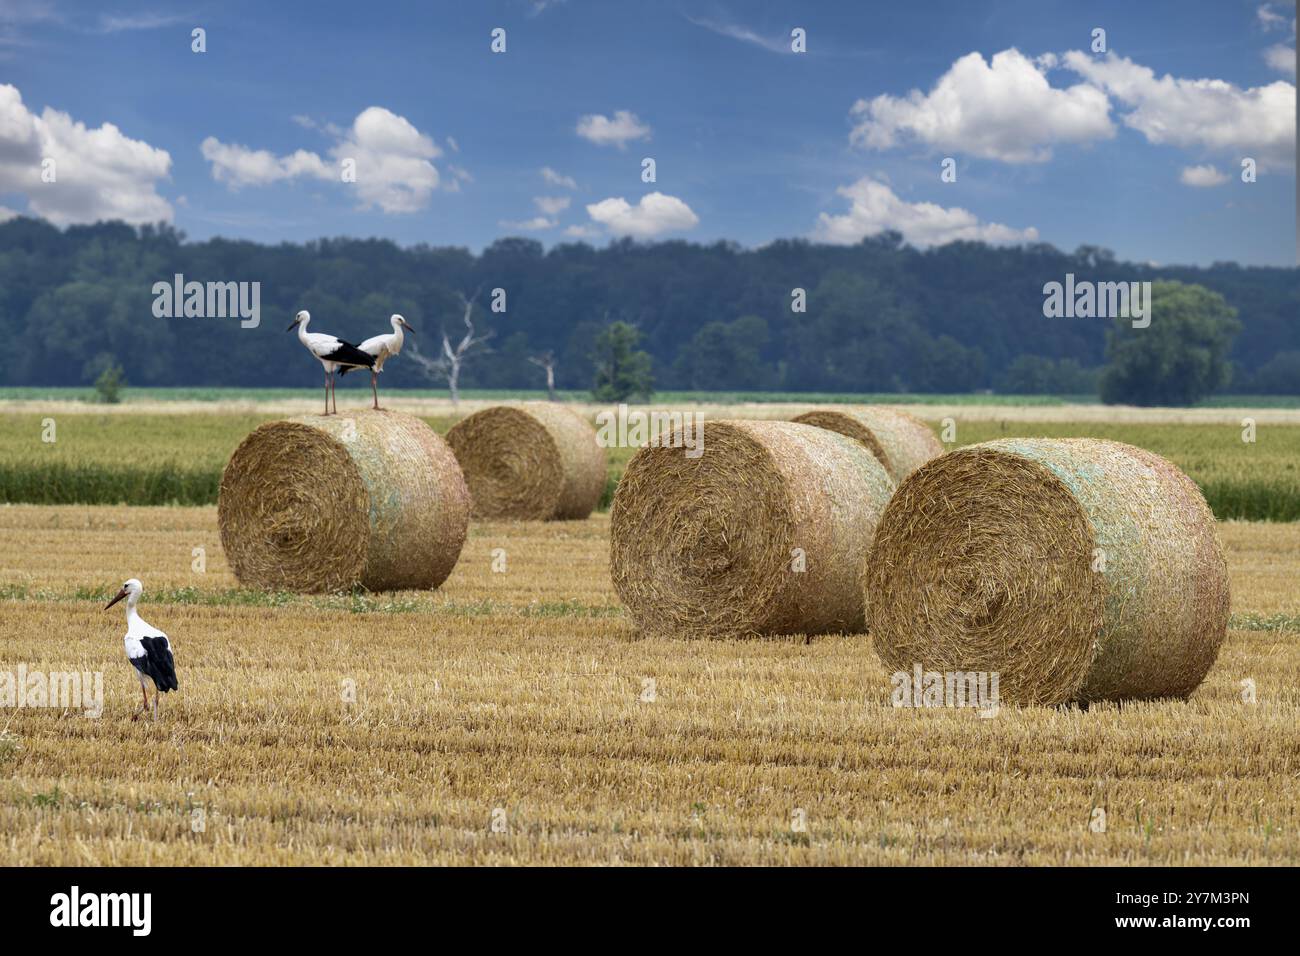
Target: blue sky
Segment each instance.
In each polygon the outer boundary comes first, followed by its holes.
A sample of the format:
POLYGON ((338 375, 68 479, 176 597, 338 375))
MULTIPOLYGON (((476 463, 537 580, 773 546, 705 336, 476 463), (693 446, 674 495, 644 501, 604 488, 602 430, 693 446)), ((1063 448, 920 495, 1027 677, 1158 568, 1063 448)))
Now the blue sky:
POLYGON ((649 2, 590 0, 389 3, 369 2, 76 3, 65 0, 0 0, 0 216, 37 213, 61 225, 115 214, 136 222, 167 217, 194 239, 218 235, 272 242, 351 234, 478 248, 504 235, 527 235, 547 243, 608 238, 734 240, 750 247, 788 236, 847 242, 894 227, 919 246, 962 238, 1106 245, 1123 258, 1164 263, 1296 263, 1294 3, 1236 0, 1124 3, 1023 0, 899 3, 649 2), (1256 159, 1258 181, 1241 183, 1241 158, 1256 159), (794 27, 806 29, 807 53, 789 51, 794 27), (491 30, 506 30, 506 52, 491 53, 491 30), (1091 51, 1095 26, 1106 30, 1107 54, 1091 51), (41 161, 56 159, 57 181, 40 180, 41 161), (191 52, 194 27, 206 30, 206 53, 191 52), (655 159, 657 182, 641 181, 644 157, 655 159), (955 159, 956 182, 939 178, 943 158, 955 159), (353 160, 357 182, 341 181, 347 159, 353 160))

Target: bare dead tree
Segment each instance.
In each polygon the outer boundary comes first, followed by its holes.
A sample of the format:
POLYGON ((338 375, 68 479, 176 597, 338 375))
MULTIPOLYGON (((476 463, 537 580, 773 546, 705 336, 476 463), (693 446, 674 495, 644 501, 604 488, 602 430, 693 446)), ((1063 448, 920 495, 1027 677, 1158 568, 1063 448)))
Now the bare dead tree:
POLYGON ((474 304, 481 290, 481 286, 470 298, 458 291, 457 296, 463 308, 463 322, 467 331, 457 344, 453 345, 445 330, 442 331, 442 354, 434 359, 422 354, 412 345, 411 356, 428 376, 446 380, 454 407, 459 405, 459 379, 461 370, 468 355, 475 349, 481 347, 483 351, 491 351, 484 344, 494 335, 491 330, 477 335, 473 317, 474 304))
POLYGON ((557 363, 556 357, 550 349, 537 356, 530 356, 527 361, 544 369, 546 373, 548 399, 553 402, 557 400, 555 390, 555 367, 557 363))

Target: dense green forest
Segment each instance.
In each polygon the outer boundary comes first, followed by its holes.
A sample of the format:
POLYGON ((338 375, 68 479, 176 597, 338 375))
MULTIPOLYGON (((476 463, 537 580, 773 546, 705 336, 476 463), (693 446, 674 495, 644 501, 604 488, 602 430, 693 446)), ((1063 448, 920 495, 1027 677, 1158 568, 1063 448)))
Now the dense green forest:
MULTIPOLYGON (((1106 250, 1086 246, 1068 254, 1045 244, 1005 248, 965 242, 919 251, 889 233, 846 247, 781 240, 753 250, 730 244, 616 242, 601 249, 577 242, 546 248, 532 240, 504 238, 476 255, 460 247, 400 246, 385 240, 332 239, 274 246, 220 239, 191 243, 172 228, 105 223, 62 229, 22 216, 0 224, 0 330, 7 350, 0 385, 70 385, 86 383, 116 363, 131 385, 316 386, 321 372, 285 328, 299 308, 312 311, 312 331, 329 331, 353 342, 389 330, 389 313, 400 311, 417 330, 415 344, 429 358, 440 352, 442 329, 455 341, 465 333, 460 295, 479 293, 473 314, 478 331, 493 333, 486 347, 469 353, 459 383, 464 388, 544 388, 546 372, 531 359, 552 352, 557 388, 591 388, 595 376, 591 348, 602 329, 621 321, 637 327, 659 389, 879 392, 1087 392, 1097 390, 1109 323, 1101 318, 1044 318, 1043 285, 1071 274, 1094 281, 1178 280, 1218 292, 1237 315, 1241 330, 1232 341, 1230 392, 1300 393, 1300 269, 1242 267, 1229 262, 1203 268, 1120 263, 1106 250), (153 286, 180 273, 189 282, 260 282, 261 325, 242 329, 238 318, 156 318, 153 286), (493 289, 504 289, 505 312, 492 312, 493 289), (806 311, 794 310, 796 288, 806 291, 806 311)), ((386 386, 431 385, 420 363, 404 356, 385 369, 386 386)))

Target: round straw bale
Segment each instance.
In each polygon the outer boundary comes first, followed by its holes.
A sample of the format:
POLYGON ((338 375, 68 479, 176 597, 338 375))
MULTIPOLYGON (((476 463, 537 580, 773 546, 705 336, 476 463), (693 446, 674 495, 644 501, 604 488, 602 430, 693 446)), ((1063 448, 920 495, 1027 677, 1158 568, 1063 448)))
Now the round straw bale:
POLYGON ((927 461, 944 453, 944 447, 927 424, 909 413, 878 406, 861 406, 849 409, 819 409, 797 416, 793 421, 816 426, 846 435, 863 443, 884 466, 895 482, 900 482, 927 461))
POLYGON ((598 445, 595 429, 579 413, 554 403, 532 402, 516 405, 491 407, 467 416, 447 433, 447 440, 462 469, 472 497, 474 517, 526 520, 580 519, 588 517, 600 501, 607 479, 606 452, 598 445))
POLYGON ((445 441, 418 418, 391 411, 360 410, 347 415, 309 416, 264 424, 247 436, 226 465, 220 485, 218 515, 223 548, 240 583, 254 587, 309 592, 328 592, 362 587, 373 591, 436 588, 451 572, 463 546, 469 521, 469 495, 457 463, 445 441))
POLYGON ((863 627, 862 570, 877 521, 895 486, 883 467, 861 444, 836 433, 801 424, 776 421, 707 421, 691 458, 679 438, 639 450, 630 461, 615 495, 611 517, 611 571, 615 589, 643 631, 667 636, 730 637, 790 633, 860 632, 863 627))
POLYGON ((1195 484, 1168 461, 1145 450, 1117 442, 1088 439, 1009 439, 968 446, 928 463, 902 483, 884 513, 866 569, 867 620, 877 652, 890 669, 999 673, 1002 700, 1042 704, 1188 696, 1205 677, 1225 636, 1230 606, 1226 566, 1212 514, 1195 484))

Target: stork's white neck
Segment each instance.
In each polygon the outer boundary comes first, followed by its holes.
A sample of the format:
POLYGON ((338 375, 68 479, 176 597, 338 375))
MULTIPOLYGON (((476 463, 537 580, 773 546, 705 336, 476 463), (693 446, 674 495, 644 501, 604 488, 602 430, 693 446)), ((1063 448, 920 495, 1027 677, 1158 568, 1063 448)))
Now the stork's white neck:
POLYGON ((396 352, 400 351, 404 342, 404 336, 403 329, 399 320, 394 317, 391 322, 394 332, 395 341, 394 346, 391 351, 396 352))
POLYGON ((297 332, 297 336, 302 343, 307 344, 307 328, 311 318, 309 317, 302 320, 298 325, 297 332))

